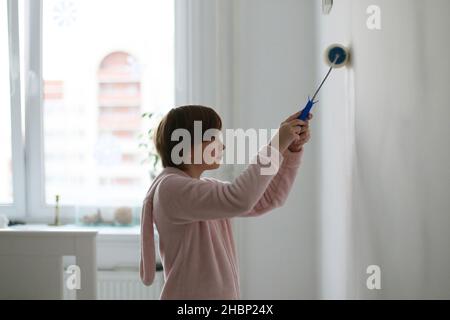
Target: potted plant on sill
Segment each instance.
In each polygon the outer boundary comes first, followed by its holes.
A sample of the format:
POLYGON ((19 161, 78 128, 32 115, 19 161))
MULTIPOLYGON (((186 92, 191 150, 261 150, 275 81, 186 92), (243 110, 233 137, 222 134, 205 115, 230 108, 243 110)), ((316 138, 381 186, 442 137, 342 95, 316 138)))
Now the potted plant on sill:
POLYGON ((142 113, 142 118, 144 118, 148 124, 148 131, 139 135, 141 141, 139 144, 139 148, 142 148, 146 154, 146 158, 141 161, 142 165, 149 164, 149 176, 152 181, 159 173, 162 169, 160 158, 156 150, 153 137, 159 123, 161 117, 152 112, 142 113))

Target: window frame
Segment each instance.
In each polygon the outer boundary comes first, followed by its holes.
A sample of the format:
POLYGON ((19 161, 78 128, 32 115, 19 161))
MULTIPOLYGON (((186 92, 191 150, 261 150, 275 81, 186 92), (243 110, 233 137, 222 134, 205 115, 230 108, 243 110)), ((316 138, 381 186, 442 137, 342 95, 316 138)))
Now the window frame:
MULTIPOLYGON (((233 123, 233 113, 231 109, 233 92, 232 73, 231 69, 233 57, 232 37, 234 32, 232 24, 233 6, 231 2, 212 0, 207 2, 199 1, 174 0, 175 44, 175 101, 177 105, 193 103, 213 104, 227 122, 233 123)), ((54 217, 54 206, 45 203, 45 176, 43 122, 43 79, 42 81, 43 0, 23 0, 25 13, 24 44, 24 68, 25 142, 22 137, 20 106, 20 90, 14 98, 14 114, 14 136, 13 140, 14 150, 14 197, 16 206, 14 212, 20 212, 20 216, 33 223, 51 222, 54 217)), ((14 49, 10 56, 19 56, 18 4, 16 0, 8 0, 13 33, 14 49)), ((72 206, 61 206, 61 222, 66 223, 74 223, 76 216, 76 208, 72 206)), ((230 178, 233 171, 227 169, 222 176, 230 178)), ((18 60, 14 70, 21 70, 18 60)), ((20 85, 20 76, 15 80, 20 85)))
MULTIPOLYGON (((52 217, 51 210, 51 206, 45 204, 45 184, 44 180, 45 174, 44 161, 43 118, 42 109, 43 103, 42 82, 42 0, 25 0, 25 16, 24 41, 25 61, 24 65, 25 83, 25 147, 27 157, 26 166, 26 190, 27 218, 36 222, 47 221, 52 217)), ((65 208, 61 208, 61 213, 63 216, 67 214, 65 208)))
POLYGON ((22 132, 21 107, 21 90, 20 67, 19 23, 18 14, 18 2, 14 0, 7 0, 8 43, 9 59, 10 99, 11 123, 11 144, 12 166, 13 200, 11 204, 0 204, 0 212, 6 214, 11 218, 15 219, 24 217, 26 212, 25 185, 25 157, 24 144, 22 132))

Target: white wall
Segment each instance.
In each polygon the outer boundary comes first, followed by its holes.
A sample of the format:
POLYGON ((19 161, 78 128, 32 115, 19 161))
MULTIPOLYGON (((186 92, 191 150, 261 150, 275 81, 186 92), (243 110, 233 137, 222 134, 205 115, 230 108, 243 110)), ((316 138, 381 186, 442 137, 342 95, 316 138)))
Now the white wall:
MULTIPOLYGON (((234 2, 234 96, 234 126, 238 128, 277 128, 280 122, 288 116, 302 108, 316 83, 314 76, 315 40, 313 12, 313 1, 281 0, 239 0, 234 2)), ((316 170, 314 157, 317 138, 313 136, 311 143, 306 148, 305 157, 294 187, 285 206, 259 218, 239 220, 240 247, 241 277, 242 294, 244 299, 300 299, 316 297, 316 219, 315 192, 316 170)))
POLYGON ((323 297, 390 298, 450 298, 450 221, 449 208, 450 170, 449 129, 450 109, 450 63, 448 56, 450 41, 447 33, 450 28, 450 2, 443 0, 426 1, 416 0, 379 1, 353 0, 337 0, 331 16, 318 16, 322 45, 331 40, 348 42, 352 48, 352 67, 336 73, 325 92, 322 101, 327 112, 322 113, 322 159, 323 171, 321 185, 324 189, 322 196, 322 233, 323 297), (382 291, 369 291, 366 287, 366 267, 372 264, 380 265, 382 273, 382 291), (374 3, 382 9, 382 31, 371 31, 366 28, 366 8, 374 3), (344 220, 333 226, 327 219, 336 212, 344 220), (339 271, 334 273, 329 266, 338 257, 339 271), (350 160, 351 172, 341 173, 338 169, 349 168, 348 164, 342 166, 344 160, 350 160))

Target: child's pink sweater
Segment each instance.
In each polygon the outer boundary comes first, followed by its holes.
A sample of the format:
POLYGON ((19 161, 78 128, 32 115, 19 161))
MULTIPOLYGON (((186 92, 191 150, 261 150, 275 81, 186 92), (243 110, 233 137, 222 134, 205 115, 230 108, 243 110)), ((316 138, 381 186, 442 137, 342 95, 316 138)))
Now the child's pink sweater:
POLYGON ((153 223, 155 223, 159 236, 159 249, 164 269, 165 284, 161 294, 161 299, 240 299, 240 293, 237 260, 230 218, 257 216, 282 205, 286 199, 294 181, 304 151, 293 153, 287 150, 284 156, 267 145, 258 152, 259 160, 267 160, 267 150, 271 149, 277 160, 271 163, 280 169, 274 175, 261 175, 259 163, 251 164, 231 183, 209 178, 194 179, 181 170, 173 167, 165 168, 152 184, 143 203, 141 226, 141 250, 140 275, 144 285, 151 285, 155 275, 155 252, 153 223))

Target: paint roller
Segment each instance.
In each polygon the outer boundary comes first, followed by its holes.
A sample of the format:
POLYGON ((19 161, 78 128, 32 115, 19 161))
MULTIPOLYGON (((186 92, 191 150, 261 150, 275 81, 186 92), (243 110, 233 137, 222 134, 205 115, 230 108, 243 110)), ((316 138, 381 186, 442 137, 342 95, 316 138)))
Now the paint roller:
POLYGON ((349 63, 350 53, 349 49, 339 44, 331 44, 325 51, 324 57, 326 62, 330 67, 326 75, 311 99, 308 96, 308 101, 306 105, 302 111, 298 119, 306 121, 310 112, 311 108, 319 101, 314 101, 319 92, 324 84, 328 78, 332 70, 346 66, 349 63))

